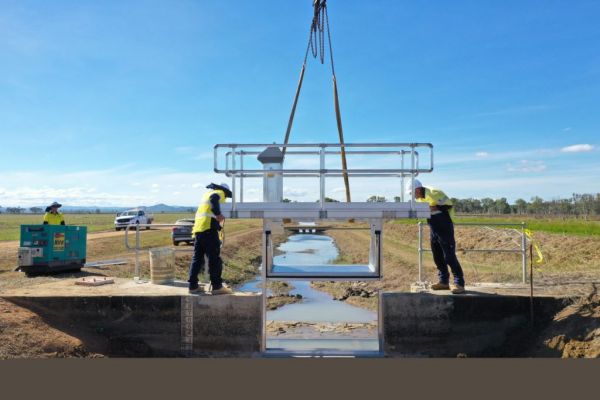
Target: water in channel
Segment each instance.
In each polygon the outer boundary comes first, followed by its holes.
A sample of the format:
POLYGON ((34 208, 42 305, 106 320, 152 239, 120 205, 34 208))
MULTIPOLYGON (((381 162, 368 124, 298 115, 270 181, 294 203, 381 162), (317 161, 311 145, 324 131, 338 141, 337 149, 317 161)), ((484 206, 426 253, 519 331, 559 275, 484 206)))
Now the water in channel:
MULTIPOLYGON (((289 294, 299 294, 303 297, 301 302, 285 305, 275 310, 267 312, 267 320, 277 322, 287 321, 323 324, 360 323, 371 323, 375 327, 366 334, 366 338, 371 341, 369 345, 372 350, 377 338, 376 328, 377 316, 375 312, 350 305, 343 301, 336 300, 329 294, 312 288, 309 281, 294 280, 287 283, 293 287, 289 294)), ((290 236, 287 241, 281 244, 278 248, 279 255, 274 257, 274 263, 278 265, 312 265, 331 264, 338 256, 338 250, 333 239, 329 236, 314 234, 296 234, 290 236)), ((343 347, 348 345, 340 342, 351 342, 349 350, 360 349, 366 345, 348 332, 339 332, 334 335, 328 335, 328 345, 335 347, 343 347)), ((235 290, 250 292, 261 292, 262 276, 257 276, 257 278, 240 286, 235 290)), ((295 348, 307 349, 322 345, 308 335, 308 340, 303 340, 301 344, 295 341, 295 348)), ((276 338, 268 337, 267 342, 274 346, 290 346, 283 335, 276 338)))

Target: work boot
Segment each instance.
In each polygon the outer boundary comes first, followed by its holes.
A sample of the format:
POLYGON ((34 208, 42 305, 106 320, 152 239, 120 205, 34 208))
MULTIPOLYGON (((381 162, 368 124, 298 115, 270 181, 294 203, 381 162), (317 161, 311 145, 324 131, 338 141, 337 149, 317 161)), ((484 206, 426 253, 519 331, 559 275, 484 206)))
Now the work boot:
POLYGON ((204 287, 200 285, 200 286, 195 287, 193 288, 189 288, 188 291, 189 294, 204 294, 205 292, 205 291, 204 287))
POLYGON ((453 294, 463 294, 466 292, 464 286, 456 284, 454 285, 453 286, 451 292, 453 294))
POLYGON ((213 289, 211 293, 214 295, 233 294, 233 290, 225 286, 220 287, 222 288, 217 289, 213 289))
POLYGON ((431 285, 430 289, 433 290, 449 290, 450 288, 449 284, 440 282, 432 285, 431 285))

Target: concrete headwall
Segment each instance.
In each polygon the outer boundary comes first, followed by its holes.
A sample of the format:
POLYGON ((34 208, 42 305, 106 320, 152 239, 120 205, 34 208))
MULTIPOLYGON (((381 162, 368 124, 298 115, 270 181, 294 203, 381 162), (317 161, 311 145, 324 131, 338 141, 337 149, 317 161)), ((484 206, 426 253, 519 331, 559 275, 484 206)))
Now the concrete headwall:
MULTIPOLYGON (((423 293, 382 293, 382 307, 385 353, 394 356, 456 357, 461 354, 468 356, 506 356, 517 355, 526 344, 533 333, 530 316, 530 298, 525 296, 501 296, 489 294, 465 295, 458 296, 423 293)), ((534 328, 551 318, 564 304, 564 300, 552 297, 534 297, 534 328)))
POLYGON ((261 310, 262 304, 261 295, 227 296, 193 296, 194 304, 193 319, 193 350, 194 354, 227 352, 236 353, 255 353, 260 351, 262 328, 261 321, 262 315, 261 310))
POLYGON ((261 295, 223 295, 221 296, 187 296, 192 307, 182 314, 182 296, 65 296, 49 297, 27 296, 6 296, 5 299, 36 312, 49 324, 80 338, 89 350, 112 356, 155 357, 171 357, 184 355, 182 344, 183 333, 182 328, 186 317, 192 321, 192 345, 188 354, 196 355, 217 354, 226 356, 231 354, 248 355, 260 351, 261 319, 261 295))

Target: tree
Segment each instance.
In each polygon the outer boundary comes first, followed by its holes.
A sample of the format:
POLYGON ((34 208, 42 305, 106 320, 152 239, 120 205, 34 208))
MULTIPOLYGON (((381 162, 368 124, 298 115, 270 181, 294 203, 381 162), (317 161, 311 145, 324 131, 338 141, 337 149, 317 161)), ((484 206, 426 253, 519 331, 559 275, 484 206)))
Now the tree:
POLYGON ((340 201, 329 197, 325 197, 325 202, 338 202, 340 201))
POLYGON ((14 214, 21 214, 24 209, 20 207, 7 207, 6 210, 7 213, 14 214))
POLYGON ((536 214, 542 214, 544 210, 544 203, 543 199, 538 196, 534 196, 531 200, 531 201, 528 207, 528 211, 531 213, 536 214))
POLYGON ((400 196, 394 196, 394 202, 401 202, 401 200, 402 200, 400 196))
POLYGON ((30 207, 29 209, 31 213, 36 214, 40 213, 44 210, 40 207, 30 207))
POLYGON ((520 198, 515 201, 516 212, 519 214, 524 214, 527 212, 528 202, 523 199, 520 198))
POLYGON ((506 198, 501 198, 496 200, 495 201, 495 206, 494 204, 495 211, 496 213, 501 214, 507 214, 511 212, 511 209, 509 204, 508 203, 506 198))
POLYGON ((387 201, 385 197, 384 196, 372 195, 367 200, 367 202, 385 202, 387 201))
POLYGON ((284 203, 291 203, 291 200, 287 198, 285 198, 281 201, 284 203))
POLYGON ((481 201, 482 211, 489 214, 493 209, 495 204, 495 200, 490 198, 482 198, 481 201))

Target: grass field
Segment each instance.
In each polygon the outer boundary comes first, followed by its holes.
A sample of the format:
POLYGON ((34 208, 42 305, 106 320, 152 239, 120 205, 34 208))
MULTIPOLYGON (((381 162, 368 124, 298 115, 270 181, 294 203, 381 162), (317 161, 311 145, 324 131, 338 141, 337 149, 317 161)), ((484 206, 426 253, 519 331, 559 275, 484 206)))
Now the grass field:
MULTIPOLYGON (((20 233, 20 225, 29 224, 39 224, 42 220, 42 215, 37 215, 27 214, 23 215, 9 214, 0 214, 0 240, 18 240, 20 233)), ((114 230, 114 222, 115 214, 65 214, 65 222, 69 225, 82 225, 87 226, 89 232, 96 232, 110 230, 114 230)), ((168 214, 155 214, 155 223, 172 223, 181 218, 193 218, 193 214, 181 213, 168 214)))
MULTIPOLYGON (((572 235, 596 236, 600 236, 600 221, 596 220, 588 220, 573 218, 549 217, 515 216, 492 216, 488 217, 474 216, 459 216, 454 218, 454 223, 510 223, 519 224, 524 221, 527 225, 527 228, 534 231, 572 235)), ((407 224, 414 224, 415 220, 400 220, 396 223, 407 224)))
MULTIPOLYGON (((488 217, 474 216, 459 216, 454 218, 456 223, 518 223, 525 222, 528 228, 534 231, 572 235, 583 235, 600 236, 600 220, 587 220, 572 218, 546 217, 516 216, 492 216, 488 217)), ((26 215, 0 214, 0 241, 7 240, 19 240, 20 224, 36 224, 41 222, 43 215, 26 215)), ((114 214, 65 214, 66 223, 70 225, 84 225, 88 227, 88 232, 95 232, 113 230, 114 214)), ((181 218, 193 218, 193 214, 181 213, 167 213, 163 214, 155 214, 155 223, 172 223, 181 218)), ((408 224, 416 224, 415 220, 399 220, 395 223, 408 224)))
MULTIPOLYGON (((225 227, 225 241, 222 251, 224 263, 223 277, 228 283, 233 284, 241 283, 255 275, 257 270, 261 251, 261 221, 257 220, 240 219, 229 221, 225 227)), ((130 278, 134 276, 135 264, 135 251, 127 250, 124 244, 124 232, 114 232, 111 227, 109 231, 88 235, 86 260, 89 262, 118 259, 127 261, 125 265, 118 265, 86 270, 71 276, 85 276, 91 274, 98 274, 121 278, 130 278)), ((0 292, 9 287, 17 287, 37 284, 47 282, 61 277, 45 276, 29 278, 20 272, 14 272, 17 261, 17 254, 18 242, 10 241, 1 241, 0 246, 0 292)), ((149 260, 149 249, 159 247, 171 247, 170 228, 141 230, 139 259, 140 263, 140 276, 144 279, 150 279, 149 260)), ((183 245, 175 248, 180 252, 176 252, 176 278, 185 280, 191 259, 192 246, 183 245)), ((162 223, 170 223, 186 215, 176 214, 162 214, 157 220, 162 223)), ((129 245, 135 244, 135 233, 129 233, 129 245)), ((88 215, 89 219, 96 215, 88 215)), ((99 224, 96 228, 103 225, 99 224)))

